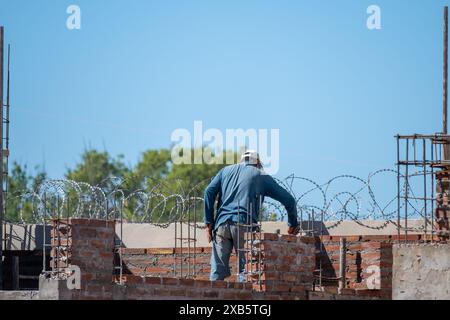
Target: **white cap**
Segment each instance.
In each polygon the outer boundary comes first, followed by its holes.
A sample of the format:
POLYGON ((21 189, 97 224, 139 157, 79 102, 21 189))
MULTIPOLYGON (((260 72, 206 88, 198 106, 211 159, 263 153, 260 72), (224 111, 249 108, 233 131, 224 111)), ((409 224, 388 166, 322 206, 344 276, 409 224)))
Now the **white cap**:
POLYGON ((248 162, 252 164, 257 164, 257 163, 259 159, 259 154, 254 150, 247 150, 241 157, 241 162, 242 162, 248 159, 248 162))

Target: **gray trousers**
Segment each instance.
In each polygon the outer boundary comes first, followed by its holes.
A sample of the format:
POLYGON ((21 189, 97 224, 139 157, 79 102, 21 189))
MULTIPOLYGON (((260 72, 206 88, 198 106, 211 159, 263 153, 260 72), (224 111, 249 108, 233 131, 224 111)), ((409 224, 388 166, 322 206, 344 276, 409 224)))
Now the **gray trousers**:
POLYGON ((241 226, 238 233, 238 227, 234 222, 228 221, 218 227, 213 237, 213 245, 211 259, 211 269, 210 280, 214 281, 219 280, 223 280, 231 275, 229 264, 230 256, 234 248, 239 260, 239 281, 244 281, 244 275, 243 275, 245 263, 245 253, 242 251, 237 251, 244 248, 244 233, 246 232, 246 228, 241 226))

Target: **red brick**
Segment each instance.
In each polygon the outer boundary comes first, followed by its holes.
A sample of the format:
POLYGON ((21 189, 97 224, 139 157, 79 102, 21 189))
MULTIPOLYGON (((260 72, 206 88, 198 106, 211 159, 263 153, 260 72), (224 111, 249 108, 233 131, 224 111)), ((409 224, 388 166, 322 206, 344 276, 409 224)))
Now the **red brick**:
POLYGON ((145 281, 142 277, 138 276, 126 276, 126 278, 125 278, 127 283, 141 283, 145 281))
MULTIPOLYGON (((283 263, 291 264, 295 262, 296 258, 294 255, 290 256, 291 255, 284 255, 281 260, 282 260, 283 263)), ((307 257, 302 257, 302 259, 305 258, 307 257)))
POLYGON ((195 280, 191 279, 180 279, 179 282, 180 285, 187 286, 194 286, 194 284, 195 280))
POLYGON ((150 284, 156 284, 160 285, 162 282, 162 281, 161 277, 145 277, 144 280, 145 278, 145 283, 150 284))
POLYGON ((360 296, 369 297, 379 297, 381 293, 380 290, 356 290, 356 295, 360 296))
POLYGON ((121 248, 119 249, 120 253, 121 253, 125 255, 141 255, 146 254, 146 249, 132 248, 121 248))
POLYGON ((313 244, 315 243, 315 238, 313 237, 300 236, 296 238, 298 243, 313 244))
POLYGON ((194 287, 209 288, 212 286, 211 281, 207 280, 196 280, 194 285, 196 286, 194 287))
POLYGON ((280 238, 281 241, 288 242, 297 242, 297 236, 293 235, 282 235, 280 238))
POLYGON ((212 288, 227 288, 228 285, 226 281, 214 281, 210 282, 212 283, 212 288))
POLYGON ((154 291, 155 296, 163 297, 163 296, 167 297, 170 296, 170 292, 168 288, 155 288, 154 291))
POLYGON ((356 293, 354 289, 347 288, 343 288, 342 290, 341 288, 341 294, 346 295, 356 295, 356 293))
POLYGON ((279 275, 278 272, 274 271, 267 271, 261 274, 261 280, 277 280, 279 279, 279 275))
POLYGON ((281 296, 280 295, 276 295, 266 294, 264 296, 264 300, 280 300, 281 296))
POLYGON ((219 296, 218 291, 215 291, 207 290, 203 292, 203 296, 206 298, 218 298, 219 296))
POLYGON ((148 254, 165 254, 163 255, 170 254, 174 254, 174 249, 172 248, 148 248, 144 251, 148 254))
POLYGON ((294 292, 305 292, 305 286, 301 285, 296 285, 290 288, 292 289, 289 291, 294 292))
POLYGON ((291 249, 293 253, 298 254, 302 254, 306 251, 305 250, 304 248, 299 246, 296 246, 291 249))
POLYGON ((194 289, 187 289, 186 292, 186 296, 192 298, 203 298, 203 291, 198 291, 194 289))
POLYGON ((380 252, 379 251, 377 252, 371 252, 363 253, 361 254, 363 261, 365 261, 370 260, 368 261, 376 260, 380 260, 381 256, 380 252))
POLYGON ((171 289, 169 293, 171 297, 172 296, 186 296, 186 289, 180 288, 176 288, 178 289, 171 289))
POLYGON ((234 291, 224 291, 223 294, 223 299, 226 300, 236 300, 236 292, 234 291))
POLYGON ((307 269, 302 265, 298 265, 294 264, 290 266, 290 270, 289 271, 293 272, 297 272, 302 273, 306 271, 307 269))
POLYGON ((241 300, 252 300, 253 297, 251 292, 241 292, 243 291, 236 293, 236 296, 235 294, 236 299, 241 300))
POLYGON ((282 276, 282 280, 290 282, 294 282, 297 281, 297 276, 295 274, 289 273, 284 273, 282 276))
POLYGON ((239 289, 243 289, 244 287, 243 283, 237 282, 228 282, 228 288, 239 289))
POLYGON ((90 240, 90 245, 95 248, 102 250, 106 250, 107 246, 105 241, 103 240, 90 240))
POLYGON ((286 272, 290 271, 290 264, 286 263, 285 264, 279 265, 278 265, 276 270, 280 272, 286 272))
MULTIPOLYGON (((172 272, 171 268, 169 271, 167 268, 157 267, 146 267, 145 269, 145 273, 148 274, 159 274, 157 273, 166 274, 170 273, 172 272)), ((142 272, 144 272, 144 268, 141 268, 142 272)))
POLYGON ((291 286, 286 284, 281 283, 274 281, 276 282, 270 282, 266 281, 268 282, 262 284, 263 288, 264 291, 271 292, 289 292, 291 286))
POLYGON ((162 280, 162 284, 165 285, 179 285, 179 279, 175 278, 169 278, 163 277, 162 280))

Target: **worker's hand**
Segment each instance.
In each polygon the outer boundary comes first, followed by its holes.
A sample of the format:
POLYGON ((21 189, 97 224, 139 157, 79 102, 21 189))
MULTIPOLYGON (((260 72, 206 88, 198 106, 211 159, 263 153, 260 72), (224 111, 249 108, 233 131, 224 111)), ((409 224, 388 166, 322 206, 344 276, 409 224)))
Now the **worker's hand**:
POLYGON ((208 224, 207 227, 207 235, 208 243, 211 243, 212 242, 213 234, 213 228, 211 224, 208 224))
POLYGON ((297 235, 299 233, 300 229, 300 225, 295 226, 297 227, 289 227, 288 230, 288 234, 293 235, 297 235))

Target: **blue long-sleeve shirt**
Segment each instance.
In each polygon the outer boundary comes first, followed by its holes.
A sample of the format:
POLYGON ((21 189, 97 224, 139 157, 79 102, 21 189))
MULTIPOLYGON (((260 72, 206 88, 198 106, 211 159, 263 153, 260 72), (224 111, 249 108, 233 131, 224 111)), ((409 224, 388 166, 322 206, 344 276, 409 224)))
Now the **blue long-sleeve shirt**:
POLYGON ((276 182, 273 178, 254 166, 244 162, 239 164, 231 165, 224 168, 216 175, 205 190, 204 199, 205 224, 209 224, 213 225, 215 229, 226 221, 230 220, 236 222, 238 221, 238 212, 242 224, 248 222, 247 217, 250 211, 254 222, 258 222, 259 208, 260 204, 259 197, 261 201, 267 196, 283 204, 288 214, 288 226, 293 227, 298 226, 296 202, 293 196, 276 182), (214 218, 214 205, 217 195, 219 195, 219 200, 217 214, 214 218))

